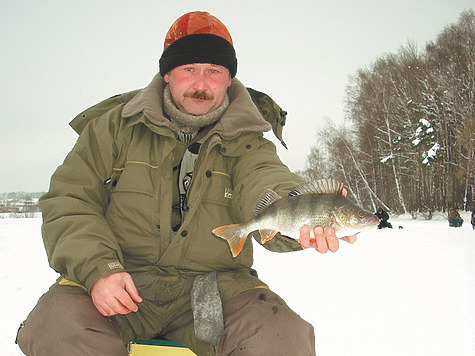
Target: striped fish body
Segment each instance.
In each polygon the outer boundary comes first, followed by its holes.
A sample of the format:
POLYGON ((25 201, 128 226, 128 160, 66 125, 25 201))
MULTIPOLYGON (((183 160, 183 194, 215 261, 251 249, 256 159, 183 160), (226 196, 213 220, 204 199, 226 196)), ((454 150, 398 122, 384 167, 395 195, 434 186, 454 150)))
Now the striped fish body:
POLYGON ((256 208, 256 217, 241 224, 224 225, 213 230, 214 234, 228 241, 233 257, 237 256, 241 250, 248 235, 255 230, 259 231, 261 238, 261 243, 265 243, 270 240, 279 232, 283 235, 290 237, 299 237, 301 227, 307 225, 311 228, 318 226, 327 227, 333 227, 338 237, 348 236, 358 233, 367 228, 375 226, 379 223, 378 219, 371 213, 364 210, 345 197, 341 194, 342 184, 331 180, 326 180, 327 184, 322 188, 316 188, 315 182, 309 187, 307 183, 302 190, 300 186, 287 197, 282 198, 269 189, 261 197, 256 208))

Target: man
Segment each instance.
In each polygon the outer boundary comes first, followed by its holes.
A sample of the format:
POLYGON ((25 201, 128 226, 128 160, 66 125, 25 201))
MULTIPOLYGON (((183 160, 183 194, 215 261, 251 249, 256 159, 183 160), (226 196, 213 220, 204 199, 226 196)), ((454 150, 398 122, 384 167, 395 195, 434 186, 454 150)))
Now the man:
MULTIPOLYGON (((168 31, 160 64, 160 72, 144 90, 109 99, 85 111, 72 124, 80 134, 76 145, 53 175, 49 192, 41 198, 43 221, 42 233, 50 264, 62 277, 42 296, 18 333, 18 344, 27 355, 127 355, 125 344, 135 339, 159 337, 182 343, 199 355, 241 355, 315 355, 313 327, 296 314, 260 280, 252 268, 252 244, 248 238, 239 256, 233 258, 225 241, 213 235, 211 229, 224 224, 249 220, 259 195, 268 187, 284 194, 302 182, 277 157, 274 145, 263 137, 262 132, 270 129, 245 88, 236 78, 237 62, 231 37, 225 26, 216 18, 205 12, 191 12, 180 17, 168 31)), ((314 228, 312 240, 309 227, 303 226, 298 241, 279 235, 263 246, 282 253, 312 247, 323 253, 338 250, 338 242, 333 229, 314 228)), ((346 241, 353 242, 355 237, 346 237, 346 241)))
POLYGON ((374 215, 377 216, 380 221, 380 222, 377 227, 379 228, 377 229, 388 228, 392 228, 392 224, 388 222, 389 218, 389 214, 383 209, 381 208, 380 207, 374 215))
POLYGON ((460 227, 462 226, 464 221, 460 215, 459 210, 456 205, 454 208, 450 210, 448 216, 449 226, 454 227, 460 227))

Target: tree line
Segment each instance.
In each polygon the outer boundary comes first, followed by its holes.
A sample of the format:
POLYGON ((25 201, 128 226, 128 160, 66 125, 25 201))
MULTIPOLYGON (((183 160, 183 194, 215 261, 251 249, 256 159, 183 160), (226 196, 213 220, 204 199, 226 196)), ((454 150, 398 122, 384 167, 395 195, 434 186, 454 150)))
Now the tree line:
POLYGON ((47 193, 43 191, 39 192, 33 192, 17 191, 15 192, 8 192, 0 193, 0 199, 25 199, 34 198, 39 199, 43 194, 47 193))
POLYGON ((354 199, 361 205, 374 211, 379 207, 395 212, 404 213, 446 211, 454 206, 467 210, 474 207, 475 149, 474 143, 475 119, 475 17, 473 9, 462 12, 456 24, 445 27, 434 41, 428 43, 423 51, 418 50, 415 45, 410 43, 400 48, 397 52, 383 55, 367 68, 361 68, 350 80, 345 95, 346 123, 336 128, 330 122, 318 135, 316 142, 307 158, 306 169, 300 173, 307 179, 331 177, 344 181, 354 199))

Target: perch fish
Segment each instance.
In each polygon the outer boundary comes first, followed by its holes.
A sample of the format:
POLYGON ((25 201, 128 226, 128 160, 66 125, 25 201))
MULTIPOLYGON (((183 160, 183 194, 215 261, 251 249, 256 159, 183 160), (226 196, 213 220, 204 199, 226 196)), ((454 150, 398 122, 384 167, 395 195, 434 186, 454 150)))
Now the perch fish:
POLYGON ((258 200, 254 213, 255 217, 249 221, 239 224, 224 225, 216 228, 212 231, 215 235, 226 240, 229 244, 233 257, 237 256, 241 251, 248 235, 252 232, 259 231, 262 244, 273 239, 278 232, 288 237, 299 236, 301 227, 306 224, 312 229, 317 226, 328 227, 334 227, 337 237, 350 236, 377 225, 379 221, 375 215, 363 209, 342 195, 343 183, 331 179, 324 179, 301 184, 294 189, 285 197, 281 197, 274 191, 269 189, 262 193, 258 200))

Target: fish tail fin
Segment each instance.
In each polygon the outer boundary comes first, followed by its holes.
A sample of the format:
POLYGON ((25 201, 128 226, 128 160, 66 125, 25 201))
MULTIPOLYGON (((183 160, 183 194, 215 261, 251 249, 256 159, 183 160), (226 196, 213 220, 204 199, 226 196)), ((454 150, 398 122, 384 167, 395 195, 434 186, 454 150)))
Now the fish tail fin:
POLYGON ((236 257, 241 251, 243 247, 247 237, 247 233, 242 230, 240 224, 231 224, 229 225, 225 225, 215 228, 212 232, 217 236, 227 241, 229 245, 233 257, 236 257))

